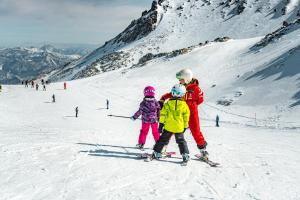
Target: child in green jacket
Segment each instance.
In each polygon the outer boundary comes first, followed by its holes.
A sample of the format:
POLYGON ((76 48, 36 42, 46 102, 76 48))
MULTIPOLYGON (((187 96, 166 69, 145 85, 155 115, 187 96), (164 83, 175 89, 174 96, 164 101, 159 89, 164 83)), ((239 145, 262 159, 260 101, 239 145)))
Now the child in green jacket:
POLYGON ((181 154, 183 158, 183 162, 186 163, 189 161, 189 152, 188 147, 186 141, 184 137, 184 133, 188 126, 189 119, 190 113, 189 109, 186 103, 182 98, 185 94, 186 90, 184 86, 180 84, 176 84, 171 91, 172 97, 169 101, 165 103, 160 113, 160 119, 159 130, 162 134, 159 139, 156 143, 154 147, 154 151, 150 159, 159 159, 161 156, 161 152, 164 146, 168 144, 170 139, 173 134, 175 135, 176 142, 178 145, 181 154))

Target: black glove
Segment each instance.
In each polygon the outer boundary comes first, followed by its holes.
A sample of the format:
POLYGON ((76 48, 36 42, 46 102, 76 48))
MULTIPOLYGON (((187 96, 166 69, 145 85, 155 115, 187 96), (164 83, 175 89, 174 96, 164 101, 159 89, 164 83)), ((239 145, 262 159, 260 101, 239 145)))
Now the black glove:
POLYGON ((159 125, 158 129, 159 133, 162 133, 163 132, 164 124, 163 123, 159 123, 159 125))
POLYGON ((163 107, 164 103, 161 99, 159 102, 160 108, 161 110, 163 107))
POLYGON ((183 132, 181 133, 185 133, 185 132, 187 128, 184 128, 183 132))

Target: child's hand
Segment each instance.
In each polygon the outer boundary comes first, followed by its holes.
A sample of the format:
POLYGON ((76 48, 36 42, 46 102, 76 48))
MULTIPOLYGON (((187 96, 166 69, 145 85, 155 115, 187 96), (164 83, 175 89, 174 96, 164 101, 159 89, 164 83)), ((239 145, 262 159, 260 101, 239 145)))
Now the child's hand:
POLYGON ((136 119, 133 115, 130 119, 133 121, 137 120, 136 119))
POLYGON ((164 102, 165 101, 161 100, 159 101, 160 109, 161 110, 163 108, 164 102))

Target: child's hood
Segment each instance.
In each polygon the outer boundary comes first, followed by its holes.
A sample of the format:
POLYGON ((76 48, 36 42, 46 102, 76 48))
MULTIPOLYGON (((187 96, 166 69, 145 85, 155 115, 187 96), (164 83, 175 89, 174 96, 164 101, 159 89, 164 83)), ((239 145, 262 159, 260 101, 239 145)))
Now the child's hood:
POLYGON ((142 104, 146 106, 147 107, 156 107, 157 103, 158 103, 156 99, 153 97, 145 97, 143 100, 142 104))
POLYGON ((185 104, 186 104, 183 100, 179 99, 170 99, 167 103, 170 109, 173 110, 179 110, 183 109, 184 105, 185 104))

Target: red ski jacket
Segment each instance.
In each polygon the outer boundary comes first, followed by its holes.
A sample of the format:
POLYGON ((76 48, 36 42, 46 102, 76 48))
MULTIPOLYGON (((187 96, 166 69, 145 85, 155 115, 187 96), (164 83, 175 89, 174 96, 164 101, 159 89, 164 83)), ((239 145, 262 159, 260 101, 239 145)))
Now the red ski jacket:
MULTIPOLYGON (((187 90, 186 94, 183 99, 185 100, 189 107, 190 108, 200 105, 204 100, 204 95, 202 91, 199 86, 199 81, 196 79, 194 77, 190 83, 186 85, 186 90, 187 90)), ((164 102, 168 99, 172 97, 172 94, 170 93, 165 93, 160 99, 160 101, 164 102)))

